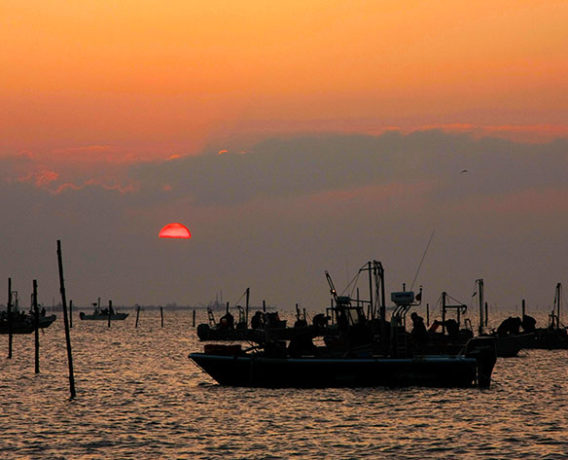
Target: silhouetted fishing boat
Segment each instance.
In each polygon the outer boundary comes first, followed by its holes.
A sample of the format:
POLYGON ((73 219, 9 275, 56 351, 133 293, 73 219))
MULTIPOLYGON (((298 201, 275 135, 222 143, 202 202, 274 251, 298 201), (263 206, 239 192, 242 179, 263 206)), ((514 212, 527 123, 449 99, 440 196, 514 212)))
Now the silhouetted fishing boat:
POLYGON ((190 358, 219 384, 233 386, 272 387, 351 387, 374 386, 408 386, 413 385, 443 387, 471 387, 477 385, 481 387, 489 387, 495 356, 494 343, 491 338, 477 338, 469 342, 466 353, 459 355, 439 355, 399 358, 361 354, 353 354, 348 357, 323 353, 317 356, 292 357, 288 355, 278 356, 265 351, 245 352, 230 346, 225 349, 207 350, 203 353, 191 353, 190 358))
POLYGON ((97 302, 93 304, 93 314, 87 314, 83 312, 80 312, 79 316, 81 320, 93 320, 108 321, 110 316, 110 321, 122 320, 126 319, 130 315, 127 313, 119 313, 114 310, 111 303, 109 303, 109 307, 102 308, 100 305, 100 297, 97 302))
POLYGON ((197 325, 197 335, 201 341, 262 341, 265 335, 265 330, 270 329, 274 335, 283 340, 291 335, 290 328, 287 328, 287 322, 280 319, 278 312, 267 312, 264 301, 262 310, 257 309, 249 324, 249 306, 250 290, 248 287, 243 295, 246 296, 245 308, 237 304, 238 318, 236 322, 234 316, 230 311, 229 304, 227 301, 225 314, 216 322, 212 306, 207 306, 208 322, 197 325))
POLYGON ((325 346, 314 346, 310 336, 295 335, 289 341, 266 338, 262 344, 243 351, 240 346, 206 345, 203 353, 192 353, 188 356, 216 381, 223 385, 267 387, 316 387, 406 385, 417 385, 451 387, 489 386, 496 358, 494 338, 484 337, 471 339, 459 354, 449 355, 428 355, 416 353, 408 347, 407 335, 404 331, 404 317, 410 308, 419 304, 413 292, 405 290, 391 294, 391 299, 396 305, 390 322, 386 322, 386 308, 384 294, 384 272, 380 262, 374 261, 365 265, 358 273, 369 271, 370 287, 369 300, 360 300, 358 294, 355 305, 349 296, 338 296, 330 276, 326 273, 334 303, 331 309, 335 325, 329 328, 328 335, 324 336, 325 346), (363 310, 367 305, 367 315, 363 310), (371 279, 375 281, 374 290, 371 279))
POLYGON ((552 312, 550 314, 548 327, 544 328, 535 328, 536 322, 533 318, 526 315, 523 307, 523 322, 527 323, 534 329, 534 337, 526 347, 532 349, 568 349, 568 331, 566 326, 562 324, 560 317, 562 301, 562 283, 557 283, 555 290, 555 294, 552 312))
MULTIPOLYGON (((35 316, 33 312, 27 313, 17 311, 12 312, 11 325, 9 325, 7 312, 3 310, 0 314, 0 334, 8 334, 11 327, 11 332, 14 334, 25 334, 32 333, 35 329, 35 316)), ((56 315, 46 315, 43 308, 38 319, 38 328, 43 329, 49 327, 56 319, 56 315)))
POLYGON ((502 321, 496 330, 488 331, 488 308, 487 304, 484 300, 484 279, 478 279, 476 281, 480 315, 479 336, 490 336, 495 338, 496 342, 497 357, 513 357, 517 356, 520 350, 528 347, 531 342, 534 338, 534 333, 525 329, 521 330, 523 323, 520 318, 509 317, 502 321))

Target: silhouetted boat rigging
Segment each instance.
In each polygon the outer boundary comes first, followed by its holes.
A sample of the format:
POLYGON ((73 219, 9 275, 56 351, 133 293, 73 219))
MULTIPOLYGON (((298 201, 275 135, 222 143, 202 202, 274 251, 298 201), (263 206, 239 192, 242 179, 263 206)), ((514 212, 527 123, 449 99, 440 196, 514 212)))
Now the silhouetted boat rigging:
MULTIPOLYGON (((426 351, 433 352, 437 349, 441 351, 454 352, 465 344, 474 334, 470 319, 465 319, 463 328, 461 321, 468 309, 467 305, 452 298, 446 291, 441 294, 441 303, 442 319, 434 321, 428 332, 428 337, 421 341, 426 351), (448 316, 452 310, 456 314, 453 318, 448 316), (448 299, 458 303, 453 305, 448 304, 448 299)), ((516 357, 521 349, 526 348, 533 339, 534 335, 519 318, 510 317, 502 321, 497 330, 488 331, 488 311, 487 304, 484 300, 484 280, 479 278, 476 282, 476 295, 479 302, 479 324, 478 333, 480 337, 491 337, 495 338, 497 357, 516 357)))
POLYGON ((191 353, 190 358, 221 385, 269 387, 327 387, 348 386, 419 385, 449 387, 489 386, 496 358, 494 337, 483 337, 470 339, 460 353, 428 355, 421 353, 412 341, 404 326, 408 310, 420 304, 421 291, 417 296, 413 291, 392 292, 391 299, 395 303, 390 322, 386 319, 384 272, 381 262, 373 261, 364 265, 359 271, 357 276, 367 271, 369 276, 369 300, 361 300, 358 294, 355 304, 350 296, 338 296, 330 275, 326 272, 333 300, 332 307, 328 310, 334 323, 323 332, 325 345, 317 346, 312 342, 313 334, 292 334, 290 339, 274 338, 271 327, 264 328, 264 339, 257 345, 245 350, 239 345, 206 344, 203 353, 191 353))
POLYGON ((118 320, 122 320, 126 319, 130 315, 127 313, 120 313, 116 312, 110 302, 108 307, 100 307, 100 297, 96 302, 92 304, 93 308, 93 314, 87 314, 83 312, 80 312, 79 316, 81 320, 95 320, 108 321, 110 315, 110 320, 114 321, 118 320))

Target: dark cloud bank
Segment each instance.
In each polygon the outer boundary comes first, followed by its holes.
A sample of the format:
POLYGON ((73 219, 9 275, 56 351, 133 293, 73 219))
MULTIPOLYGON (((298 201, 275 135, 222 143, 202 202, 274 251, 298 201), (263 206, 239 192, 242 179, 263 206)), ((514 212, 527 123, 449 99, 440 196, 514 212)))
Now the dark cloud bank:
POLYGON ((489 301, 507 308, 519 304, 522 297, 541 306, 551 302, 555 282, 568 280, 567 244, 568 222, 568 144, 565 140, 544 144, 522 144, 491 138, 475 139, 467 135, 425 131, 404 135, 394 131, 381 136, 327 135, 271 139, 254 146, 245 154, 205 154, 156 163, 137 164, 125 171, 123 186, 137 185, 130 193, 93 184, 54 192, 63 182, 56 180, 43 189, 30 182, 17 181, 15 159, 1 159, 2 249, 2 280, 11 275, 20 291, 29 292, 32 278, 38 278, 46 304, 58 295, 55 250, 56 239, 63 241, 70 295, 83 305, 100 296, 119 303, 196 304, 212 299, 221 288, 229 301, 250 285, 253 295, 288 308, 297 302, 314 309, 328 302, 323 270, 330 270, 341 287, 369 257, 384 261, 390 290, 398 289, 403 281, 411 281, 431 231, 435 228, 435 236, 419 278, 433 304, 443 289, 468 301, 476 277, 485 277, 489 301), (156 238, 160 227, 173 220, 187 224, 194 234, 191 241, 164 241, 156 238))
POLYGON ((144 188, 156 192, 165 184, 172 186, 176 194, 191 195, 197 204, 235 205, 258 197, 280 197, 299 196, 321 191, 360 187, 365 185, 398 182, 410 183, 428 180, 438 180, 441 186, 466 181, 458 174, 465 169, 477 176, 471 182, 484 186, 477 191, 488 195, 510 192, 530 187, 542 187, 553 183, 561 184, 567 165, 567 143, 563 141, 546 144, 516 144, 509 141, 488 138, 476 140, 464 135, 447 134, 437 131, 426 131, 405 135, 394 131, 380 136, 326 136, 268 140, 257 145, 248 154, 207 155, 181 158, 167 163, 142 165, 132 170, 133 176, 144 184, 144 188))

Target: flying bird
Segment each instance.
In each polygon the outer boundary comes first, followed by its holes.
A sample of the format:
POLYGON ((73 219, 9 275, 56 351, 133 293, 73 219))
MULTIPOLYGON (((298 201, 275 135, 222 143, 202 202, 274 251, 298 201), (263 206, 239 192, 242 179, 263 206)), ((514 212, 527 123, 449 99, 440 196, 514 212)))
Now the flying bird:
POLYGON ((460 174, 465 174, 469 173, 469 170, 466 169, 462 169, 460 172, 460 174))

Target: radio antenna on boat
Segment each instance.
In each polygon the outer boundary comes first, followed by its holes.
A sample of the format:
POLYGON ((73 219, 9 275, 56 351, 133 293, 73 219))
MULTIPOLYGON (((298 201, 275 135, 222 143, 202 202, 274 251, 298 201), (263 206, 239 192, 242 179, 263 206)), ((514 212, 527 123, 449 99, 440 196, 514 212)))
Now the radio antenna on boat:
POLYGON ((432 241, 433 237, 435 233, 435 229, 433 229, 425 249, 417 269, 413 280, 411 286, 410 290, 412 291, 420 271, 422 265, 426 256, 428 250, 432 241))

